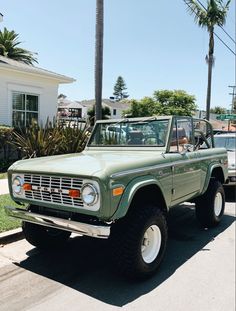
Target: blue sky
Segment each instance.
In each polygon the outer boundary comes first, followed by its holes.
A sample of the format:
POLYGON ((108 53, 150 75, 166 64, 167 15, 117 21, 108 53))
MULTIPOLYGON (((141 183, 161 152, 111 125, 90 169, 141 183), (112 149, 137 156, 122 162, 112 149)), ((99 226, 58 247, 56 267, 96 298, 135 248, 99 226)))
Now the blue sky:
MULTIPOLYGON (((120 74, 125 80, 130 98, 140 99, 145 96, 151 96, 155 90, 164 89, 182 89, 196 96, 198 108, 205 109, 207 74, 207 66, 204 59, 208 49, 208 34, 206 30, 199 28, 186 10, 186 6, 182 0, 104 0, 105 7, 103 98, 112 96, 114 84, 120 74)), ((0 10, 4 17, 4 21, 0 24, 0 28, 6 27, 10 30, 14 30, 20 35, 21 47, 38 53, 38 66, 49 70, 75 78, 76 82, 69 85, 62 85, 58 90, 72 100, 94 99, 95 18, 96 0, 33 0, 2 0, 0 10)), ((228 108, 231 103, 230 88, 227 86, 235 84, 235 57, 216 37, 215 42, 215 56, 216 60, 213 72, 212 97, 212 107, 219 106, 228 108)), ((235 39, 235 0, 231 0, 227 22, 224 29, 235 39)), ((234 50, 234 44, 219 27, 215 32, 234 50)), ((201 0, 204 5, 206 0, 201 0)))

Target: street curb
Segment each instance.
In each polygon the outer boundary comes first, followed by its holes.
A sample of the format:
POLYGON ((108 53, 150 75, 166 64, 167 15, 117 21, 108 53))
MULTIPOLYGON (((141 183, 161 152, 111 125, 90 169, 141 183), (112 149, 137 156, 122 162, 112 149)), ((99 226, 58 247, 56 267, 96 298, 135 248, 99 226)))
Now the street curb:
POLYGON ((15 229, 1 233, 0 234, 0 245, 4 245, 7 244, 20 240, 24 238, 23 233, 21 228, 17 228, 19 229, 15 229))

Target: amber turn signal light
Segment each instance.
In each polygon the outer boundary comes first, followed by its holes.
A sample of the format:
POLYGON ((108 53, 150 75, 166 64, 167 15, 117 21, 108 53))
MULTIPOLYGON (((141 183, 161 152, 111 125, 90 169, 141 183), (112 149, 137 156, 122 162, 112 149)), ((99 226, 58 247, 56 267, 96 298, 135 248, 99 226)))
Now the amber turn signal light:
POLYGON ((23 186, 23 190, 26 191, 31 191, 32 189, 32 185, 27 183, 24 183, 23 186))
POLYGON ((119 188, 114 188, 112 191, 113 196, 118 196, 123 194, 124 190, 124 188, 122 187, 117 187, 119 188))
POLYGON ((80 196, 80 191, 78 190, 70 189, 69 192, 69 196, 72 198, 79 198, 80 196))

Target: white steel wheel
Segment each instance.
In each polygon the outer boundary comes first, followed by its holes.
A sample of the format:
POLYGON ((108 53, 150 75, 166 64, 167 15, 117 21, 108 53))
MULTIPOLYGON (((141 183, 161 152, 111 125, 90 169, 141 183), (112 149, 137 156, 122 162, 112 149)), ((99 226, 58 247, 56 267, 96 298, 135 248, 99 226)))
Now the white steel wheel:
POLYGON ((143 238, 141 246, 141 252, 142 258, 144 261, 144 262, 148 264, 153 262, 156 258, 159 252, 161 247, 161 243, 162 239, 161 232, 158 226, 156 225, 151 225, 145 232, 143 238))
POLYGON ((223 204, 223 201, 222 194, 219 192, 218 191, 215 197, 214 204, 214 211, 217 218, 221 213, 223 204))
POLYGON ((211 179, 207 189, 205 193, 196 200, 196 216, 198 220, 201 225, 202 226, 206 228, 213 227, 219 224, 223 216, 225 207, 225 198, 224 189, 222 185, 219 181, 215 179, 211 179))

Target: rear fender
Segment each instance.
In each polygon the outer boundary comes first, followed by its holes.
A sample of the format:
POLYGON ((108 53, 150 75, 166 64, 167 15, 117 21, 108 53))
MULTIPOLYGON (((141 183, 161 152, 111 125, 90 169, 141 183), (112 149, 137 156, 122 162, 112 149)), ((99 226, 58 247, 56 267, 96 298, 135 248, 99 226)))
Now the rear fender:
POLYGON ((216 164, 212 164, 208 169, 207 175, 204 186, 202 192, 203 194, 206 191, 210 182, 210 179, 214 177, 215 178, 221 182, 222 184, 225 183, 225 182, 227 178, 227 166, 226 168, 221 166, 222 165, 216 164))

